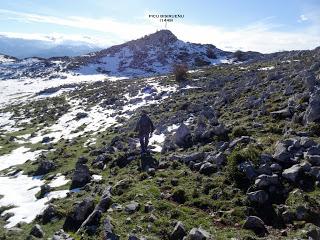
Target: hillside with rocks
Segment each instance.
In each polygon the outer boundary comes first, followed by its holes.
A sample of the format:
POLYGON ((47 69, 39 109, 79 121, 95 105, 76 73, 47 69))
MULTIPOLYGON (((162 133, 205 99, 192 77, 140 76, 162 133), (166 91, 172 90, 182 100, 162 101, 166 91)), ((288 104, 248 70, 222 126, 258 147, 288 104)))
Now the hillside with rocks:
MULTIPOLYGON (((97 52, 93 52, 89 54, 75 57, 61 57, 43 58, 35 57, 31 58, 19 59, 5 55, 0 55, 0 79, 29 78, 43 78, 48 79, 64 77, 64 73, 75 75, 105 74, 109 76, 128 77, 133 77, 152 76, 171 72, 174 64, 186 64, 190 68, 195 68, 208 65, 233 62, 234 58, 233 53, 223 51, 210 44, 198 44, 180 41, 174 34, 168 30, 162 30, 139 39, 130 41, 123 44, 114 46, 97 52)), ((258 55, 254 53, 252 57, 258 55)), ((251 58, 251 54, 247 54, 251 58)))
MULTIPOLYGON (((223 53, 211 45, 205 46, 189 45, 186 56, 191 59, 202 56, 205 61, 209 61, 204 54, 209 49, 213 50, 217 58, 227 57, 233 61, 216 63, 212 60, 209 65, 198 67, 188 62, 189 68, 196 68, 187 72, 187 79, 177 82, 171 73, 126 77, 101 71, 83 72, 84 68, 96 69, 97 65, 105 67, 111 58, 119 57, 123 52, 123 58, 128 60, 122 73, 128 73, 133 69, 143 69, 145 57, 139 62, 135 56, 139 49, 148 49, 154 42, 165 41, 165 48, 182 43, 166 31, 85 56, 73 58, 62 58, 46 60, 33 58, 21 60, 5 56, 0 58, 0 67, 9 71, 6 78, 1 70, 0 147, 0 239, 170 239, 174 240, 185 239, 320 239, 320 50, 284 52, 265 55, 254 53, 223 53), (153 121, 156 129, 150 141, 150 155, 141 155, 134 128, 142 109, 146 110, 153 121), (133 57, 128 57, 129 50, 134 52, 133 57), (142 40, 146 45, 138 46, 142 40)), ((173 56, 178 57, 181 49, 176 45, 173 56)), ((155 49, 154 53, 158 56, 165 49, 155 49)), ((157 67, 158 58, 149 66, 157 67)), ((172 57, 171 65, 178 59, 172 57)))

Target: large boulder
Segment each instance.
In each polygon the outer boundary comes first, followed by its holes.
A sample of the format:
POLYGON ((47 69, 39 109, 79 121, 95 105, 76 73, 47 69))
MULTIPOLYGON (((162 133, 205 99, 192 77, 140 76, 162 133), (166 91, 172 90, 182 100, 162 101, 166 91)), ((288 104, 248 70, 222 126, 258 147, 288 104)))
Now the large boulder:
POLYGON ((204 140, 204 137, 203 136, 206 131, 207 127, 207 125, 203 118, 200 117, 198 120, 198 122, 194 132, 194 140, 195 142, 199 142, 204 140))
POLYGON ((277 185, 279 184, 279 180, 278 175, 275 174, 271 175, 262 174, 257 177, 255 181, 255 185, 257 188, 261 188, 268 187, 271 185, 277 185))
POLYGON ((289 148, 288 142, 280 141, 281 142, 277 142, 276 145, 275 154, 274 152, 273 158, 274 158, 280 162, 287 162, 291 160, 293 158, 293 154, 289 151, 288 150, 288 146, 289 148))
POLYGON ((292 182, 296 182, 298 178, 298 176, 303 172, 303 168, 300 164, 297 164, 293 165, 293 166, 289 168, 284 170, 282 174, 282 177, 286 179, 291 181, 292 182))
POLYGON ((310 137, 301 137, 300 142, 301 146, 305 148, 309 148, 313 146, 317 145, 317 144, 314 140, 309 138, 310 137))
POLYGON ((208 232, 204 230, 201 228, 192 228, 189 233, 187 237, 188 240, 211 240, 213 239, 208 232))
POLYGON ((220 152, 216 154, 209 154, 206 158, 205 160, 208 162, 214 163, 218 168, 220 168, 224 165, 225 165, 227 159, 224 153, 220 152))
POLYGON ((111 186, 107 186, 103 192, 101 199, 96 208, 97 209, 101 211, 102 212, 106 212, 109 207, 111 206, 112 202, 111 190, 111 186))
POLYGON ((173 160, 176 160, 181 161, 186 164, 187 164, 192 161, 193 162, 202 162, 204 160, 205 154, 204 152, 197 152, 193 153, 184 155, 174 155, 170 158, 173 160))
POLYGON ((206 175, 210 175, 216 171, 217 167, 213 164, 209 162, 206 162, 202 164, 199 171, 200 173, 206 175))
POLYGON ((267 232, 267 230, 264 223, 259 217, 255 216, 248 216, 243 226, 244 230, 245 229, 253 230, 256 234, 260 236, 264 236, 267 232))
POLYGON ((183 123, 182 123, 176 131, 175 135, 174 136, 175 140, 175 144, 180 147, 186 148, 191 146, 192 144, 192 136, 190 131, 188 127, 183 123))
POLYGON ((137 202, 133 201, 131 202, 125 206, 125 211, 130 214, 131 214, 139 210, 140 208, 140 204, 137 202))
POLYGON ((92 165, 95 167, 100 168, 98 169, 103 169, 106 163, 112 160, 112 157, 111 156, 104 153, 99 155, 92 161, 92 165))
POLYGON ((63 229, 69 231, 77 231, 81 225, 88 217, 92 212, 94 209, 94 203, 93 199, 89 198, 85 198, 83 201, 76 205, 72 211, 68 214, 63 226, 63 229))
POLYGON ((48 173, 56 168, 56 166, 54 162, 53 161, 45 160, 43 161, 41 161, 35 173, 35 175, 43 175, 48 173))
POLYGON ((257 173, 253 165, 250 161, 246 161, 241 163, 238 165, 239 170, 243 172, 246 176, 247 179, 252 180, 256 178, 257 174, 257 173))
POLYGON ((38 238, 42 238, 44 237, 44 233, 40 225, 37 224, 33 226, 30 232, 30 235, 34 236, 38 238))
POLYGON ((174 229, 170 235, 170 239, 173 240, 182 240, 187 234, 187 233, 183 224, 180 221, 175 225, 174 229))
POLYGON ((113 233, 113 225, 112 227, 111 221, 109 217, 108 217, 104 220, 103 229, 103 235, 102 239, 105 240, 117 240, 121 239, 117 235, 113 233))
POLYGON ((318 166, 314 167, 311 167, 310 172, 309 170, 309 174, 315 178, 316 180, 320 181, 320 167, 316 167, 318 166))
POLYGON ((78 233, 81 229, 85 229, 88 233, 92 234, 95 233, 99 225, 100 220, 102 215, 102 212, 99 210, 95 209, 86 219, 81 225, 79 229, 78 228, 78 233))
POLYGON ((76 167, 75 171, 72 178, 72 181, 70 189, 72 189, 82 187, 88 183, 90 182, 91 178, 90 172, 88 166, 84 164, 77 164, 76 167))
POLYGON ((88 113, 84 112, 78 112, 76 115, 75 119, 77 120, 81 120, 80 119, 88 117, 88 113))
POLYGON ((292 117, 294 113, 292 109, 293 108, 287 107, 286 108, 276 111, 270 112, 271 116, 276 119, 283 119, 290 118, 292 117))
POLYGON ((313 146, 309 148, 307 152, 305 153, 305 157, 312 165, 316 166, 320 166, 320 147, 318 144, 317 146, 313 146))
POLYGON ((315 89, 315 87, 318 83, 318 81, 317 81, 315 76, 311 72, 307 72, 305 78, 304 76, 303 80, 305 84, 305 85, 310 92, 313 92, 315 89))
POLYGON ((53 221, 53 220, 61 217, 57 210, 56 211, 56 207, 53 205, 51 204, 47 206, 41 215, 42 223, 43 224, 45 224, 49 222, 53 221))
POLYGON ((311 95, 309 101, 309 105, 305 113, 304 118, 306 124, 313 123, 311 122, 315 122, 319 123, 320 121, 320 90, 318 90, 312 94, 311 95))
POLYGON ((247 196, 249 201, 255 204, 263 205, 264 204, 269 200, 269 196, 268 193, 263 190, 259 190, 257 191, 248 193, 247 196))

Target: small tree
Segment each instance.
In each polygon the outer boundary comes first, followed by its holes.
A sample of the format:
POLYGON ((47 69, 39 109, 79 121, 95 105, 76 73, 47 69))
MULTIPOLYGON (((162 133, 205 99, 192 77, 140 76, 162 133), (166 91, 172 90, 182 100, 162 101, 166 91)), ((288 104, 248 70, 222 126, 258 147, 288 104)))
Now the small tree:
POLYGON ((175 76, 175 80, 178 82, 185 81, 187 78, 187 74, 188 68, 186 64, 178 64, 174 65, 173 69, 173 73, 175 76))

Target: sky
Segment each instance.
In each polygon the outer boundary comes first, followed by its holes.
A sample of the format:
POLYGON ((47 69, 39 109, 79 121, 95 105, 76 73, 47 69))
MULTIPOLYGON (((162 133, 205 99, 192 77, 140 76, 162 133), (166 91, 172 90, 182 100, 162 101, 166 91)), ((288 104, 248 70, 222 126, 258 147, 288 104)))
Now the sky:
POLYGON ((320 0, 271 0, 265 1, 255 0, 135 0, 42 0, 0 0, 0 34, 12 37, 31 39, 37 39, 59 41, 73 40, 86 42, 104 47, 122 43, 126 41, 139 38, 143 36, 165 28, 171 30, 180 40, 198 43, 210 43, 224 50, 230 50, 257 51, 265 53, 287 50, 312 49, 320 45, 320 0), (166 24, 157 19, 149 18, 149 14, 181 14, 185 17, 166 24))

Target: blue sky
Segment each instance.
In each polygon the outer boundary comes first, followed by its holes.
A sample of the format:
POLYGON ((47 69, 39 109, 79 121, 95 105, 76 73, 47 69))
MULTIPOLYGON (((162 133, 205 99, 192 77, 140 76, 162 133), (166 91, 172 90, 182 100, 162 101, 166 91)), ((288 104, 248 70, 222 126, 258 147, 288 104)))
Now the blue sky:
POLYGON ((184 14, 184 18, 168 24, 167 27, 182 40, 201 43, 210 43, 227 50, 234 50, 238 49, 268 52, 296 49, 310 49, 320 45, 320 0, 270 0, 266 1, 254 0, 193 0, 170 0, 120 0, 116 1, 102 0, 23 0, 14 0, 8 1, 0 0, 0 33, 8 36, 39 39, 46 39, 48 35, 56 39, 85 41, 104 46, 108 46, 121 43, 128 40, 135 39, 163 28, 164 24, 148 18, 148 14, 184 14))

